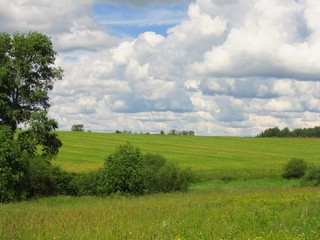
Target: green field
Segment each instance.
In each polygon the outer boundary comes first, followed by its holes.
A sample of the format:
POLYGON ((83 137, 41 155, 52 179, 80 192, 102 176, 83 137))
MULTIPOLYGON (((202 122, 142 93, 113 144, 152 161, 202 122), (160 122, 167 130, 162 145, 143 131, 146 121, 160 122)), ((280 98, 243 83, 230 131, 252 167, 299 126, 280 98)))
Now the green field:
POLYGON ((314 139, 292 138, 285 139, 279 138, 248 138, 224 137, 171 136, 130 134, 118 134, 75 132, 58 132, 63 144, 55 163, 61 166, 68 171, 83 172, 97 169, 102 166, 107 155, 114 151, 115 147, 128 141, 141 149, 143 153, 158 153, 182 167, 189 167, 204 178, 217 179, 225 177, 260 178, 280 176, 284 164, 292 158, 302 158, 310 163, 316 162, 320 162, 320 139, 314 139))
POLYGON ((320 163, 320 139, 303 139, 212 137, 194 137, 145 135, 66 132, 58 132, 59 136, 64 144, 54 164, 60 165, 65 170, 77 172, 86 172, 100 168, 103 164, 106 156, 114 151, 117 146, 128 141, 144 152, 158 153, 182 167, 190 167, 196 172, 197 180, 188 193, 159 194, 137 197, 115 195, 103 198, 97 197, 74 197, 62 196, 39 199, 18 203, 0 204, 0 240, 15 239, 201 239, 260 239, 320 239, 320 188, 301 187, 298 180, 282 180, 281 175, 284 164, 294 157, 303 159, 310 163, 320 163))
POLYGON ((19 239, 37 239, 41 240, 46 239, 111 239, 160 239, 204 239, 254 239, 258 240, 265 239, 281 240, 286 239, 320 239, 320 189, 298 188, 292 189, 262 190, 204 191, 198 192, 151 195, 142 197, 123 197, 119 196, 103 198, 91 197, 72 198, 68 197, 62 197, 48 198, 13 204, 0 205, 0 240, 19 239))

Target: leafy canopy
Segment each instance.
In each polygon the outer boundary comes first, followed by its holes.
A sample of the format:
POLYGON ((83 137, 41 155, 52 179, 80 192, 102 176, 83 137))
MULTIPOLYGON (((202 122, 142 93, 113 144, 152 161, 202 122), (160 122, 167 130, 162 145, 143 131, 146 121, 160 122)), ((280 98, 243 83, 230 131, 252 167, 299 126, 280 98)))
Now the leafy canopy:
POLYGON ((63 72, 61 68, 54 65, 56 54, 52 47, 52 43, 49 37, 37 32, 31 32, 27 34, 22 34, 16 33, 12 35, 5 33, 0 33, 0 124, 9 125, 14 132, 19 124, 29 119, 34 112, 43 111, 47 111, 50 106, 49 101, 48 92, 53 89, 53 85, 56 80, 62 79, 63 72))
POLYGON ((16 33, 12 35, 5 33, 0 33, 0 202, 4 202, 20 200, 32 195, 47 192, 35 185, 50 187, 47 183, 48 177, 41 177, 46 174, 45 169, 49 171, 50 161, 57 155, 58 151, 62 144, 57 135, 53 132, 58 126, 56 121, 47 117, 47 113, 50 106, 49 101, 48 92, 53 89, 54 82, 61 79, 63 73, 62 69, 54 65, 56 53, 53 49, 51 40, 47 36, 37 32, 31 32, 27 34, 22 34, 16 33), (25 124, 26 131, 17 131, 18 124, 25 124), (37 177, 38 169, 42 169, 40 174, 41 178, 37 177), (35 159, 40 160, 35 164, 33 164, 35 159), (36 167, 33 166, 42 166, 42 168, 36 167))

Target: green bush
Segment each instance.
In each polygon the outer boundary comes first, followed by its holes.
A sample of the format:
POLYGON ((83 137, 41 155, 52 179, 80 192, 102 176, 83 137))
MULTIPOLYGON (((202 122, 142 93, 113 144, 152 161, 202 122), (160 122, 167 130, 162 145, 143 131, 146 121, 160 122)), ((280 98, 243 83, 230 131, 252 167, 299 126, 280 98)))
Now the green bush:
POLYGON ((145 193, 146 187, 146 168, 143 160, 143 156, 139 148, 134 148, 129 142, 124 145, 120 145, 115 152, 107 157, 105 162, 104 167, 100 175, 100 179, 98 188, 98 192, 103 195, 108 195, 114 193, 122 193, 136 195, 140 195, 145 193))
POLYGON ((96 195, 100 195, 104 193, 104 191, 98 186, 103 185, 100 182, 102 178, 102 172, 101 170, 93 172, 75 175, 71 182, 71 187, 73 191, 69 194, 72 195, 81 196, 96 195))
POLYGON ((36 197, 44 196, 61 195, 75 195, 75 190, 72 182, 75 177, 74 173, 67 172, 63 170, 59 167, 51 165, 43 156, 33 156, 29 161, 29 165, 27 183, 28 187, 27 189, 29 198, 36 197))
POLYGON ((57 187, 54 176, 52 171, 52 167, 49 162, 45 161, 44 160, 42 156, 34 156, 36 157, 32 157, 29 161, 28 178, 28 196, 29 198, 34 197, 54 195, 57 194, 57 187))
POLYGON ((309 166, 303 179, 303 183, 307 185, 319 186, 320 184, 320 166, 318 165, 312 165, 310 166, 309 166))
POLYGON ((154 193, 159 192, 159 184, 160 186, 159 177, 159 168, 160 170, 162 166, 166 164, 166 161, 164 157, 158 154, 153 154, 149 153, 144 156, 144 161, 146 168, 146 181, 147 185, 146 189, 147 193, 154 193))
POLYGON ((27 156, 21 151, 21 147, 14 138, 12 130, 8 127, 0 125, 0 202, 19 201, 25 199, 27 194, 26 190, 26 182, 28 167, 27 156))
POLYGON ((307 163, 302 159, 296 158, 292 158, 285 166, 284 168, 283 177, 289 179, 298 179, 303 177, 304 176, 307 169, 307 163))
POLYGON ((73 184, 73 179, 77 176, 75 173, 71 173, 63 170, 59 167, 55 166, 51 166, 50 168, 55 185, 56 194, 63 195, 75 195, 76 190, 75 189, 73 184))
POLYGON ((162 192, 183 191, 187 191, 190 184, 192 180, 192 174, 190 169, 182 170, 175 165, 171 163, 167 163, 161 167, 156 175, 158 183, 157 193, 158 192, 162 192))
POLYGON ((81 185, 83 187, 78 187, 78 193, 80 194, 107 195, 116 193, 138 195, 149 193, 167 192, 176 191, 186 191, 192 180, 193 175, 190 169, 182 170, 172 163, 167 163, 165 158, 163 156, 156 154, 147 154, 143 156, 139 148, 135 148, 129 143, 119 146, 114 153, 107 157, 104 167, 100 172, 94 173, 90 176, 84 177, 80 177, 75 185, 80 186, 79 182, 84 181, 81 185))
POLYGON ((181 191, 187 191, 188 187, 193 179, 193 175, 190 169, 182 170, 175 165, 171 163, 167 163, 165 158, 163 156, 156 154, 152 154, 148 153, 144 157, 147 170, 147 192, 150 193, 164 192, 181 191))
POLYGON ((24 151, 20 141, 15 139, 12 132, 9 127, 0 125, 0 202, 20 201, 29 198, 41 196, 46 196, 60 194, 68 194, 69 190, 69 184, 72 178, 72 174, 63 171, 59 168, 51 165, 46 156, 38 155, 32 155, 25 151, 24 151))
POLYGON ((12 137, 2 141, 0 145, 0 202, 17 201, 28 198, 55 195, 72 195, 76 196, 91 195, 107 195, 120 193, 124 194, 139 195, 151 193, 178 191, 186 191, 192 180, 192 174, 190 170, 183 170, 171 163, 167 163, 166 159, 162 156, 157 154, 149 154, 143 155, 139 148, 135 148, 129 143, 119 146, 114 153, 107 157, 103 168, 94 172, 82 174, 76 174, 67 172, 62 170, 58 167, 52 166, 45 156, 24 154, 16 143, 12 137))

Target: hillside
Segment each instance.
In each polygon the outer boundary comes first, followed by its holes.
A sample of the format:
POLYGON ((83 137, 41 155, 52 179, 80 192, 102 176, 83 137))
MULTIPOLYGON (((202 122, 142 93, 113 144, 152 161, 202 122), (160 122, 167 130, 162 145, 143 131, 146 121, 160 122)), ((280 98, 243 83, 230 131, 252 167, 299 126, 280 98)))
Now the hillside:
POLYGON ((231 175, 245 177, 264 177, 279 175, 282 170, 284 164, 293 157, 302 158, 308 162, 320 162, 320 139, 288 138, 248 138, 226 137, 181 136, 153 135, 127 134, 93 133, 94 132, 57 132, 63 143, 63 145, 57 158, 54 163, 69 171, 83 172, 94 170, 102 166, 107 155, 114 151, 115 147, 128 141, 141 149, 143 153, 151 152, 160 154, 166 157, 170 161, 177 163, 180 167, 189 167, 202 175, 214 175, 218 177, 231 175))

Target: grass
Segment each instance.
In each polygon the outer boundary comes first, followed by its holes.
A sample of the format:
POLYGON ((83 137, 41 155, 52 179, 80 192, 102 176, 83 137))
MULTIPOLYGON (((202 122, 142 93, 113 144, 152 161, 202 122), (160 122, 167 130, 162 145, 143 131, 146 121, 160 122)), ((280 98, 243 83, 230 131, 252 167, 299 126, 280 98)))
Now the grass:
POLYGON ((240 178, 267 178, 280 176, 284 165, 292 158, 301 158, 310 163, 320 162, 320 139, 286 138, 248 138, 226 137, 192 137, 153 135, 127 134, 90 133, 84 132, 58 132, 63 144, 55 163, 59 165, 64 169, 76 172, 85 172, 97 169, 102 166, 107 155, 113 152, 118 145, 123 144, 128 141, 132 143, 135 147, 139 147, 143 153, 149 152, 162 154, 166 158, 182 167, 191 167, 204 181, 209 180, 233 177, 240 178))
POLYGON ((292 158, 301 158, 310 163, 320 163, 319 139, 281 139, 218 137, 192 137, 149 135, 137 135, 94 133, 58 132, 59 136, 64 144, 54 164, 60 165, 65 170, 77 172, 86 172, 98 169, 102 166, 106 156, 114 151, 115 147, 128 141, 145 153, 149 152, 161 154, 171 161, 182 167, 190 167, 197 173, 198 181, 192 185, 190 193, 177 193, 150 195, 141 197, 127 197, 116 195, 104 198, 96 197, 72 197, 62 196, 38 199, 26 202, 5 204, 0 204, 0 239, 135 239, 305 239, 320 239, 320 188, 300 188, 297 180, 289 181, 281 178, 282 167, 292 158))
POLYGON ((0 205, 0 239, 4 240, 9 239, 320 239, 320 189, 312 188, 288 188, 290 189, 262 190, 221 190, 153 195, 141 197, 126 197, 116 196, 104 198, 87 197, 77 198, 66 197, 62 196, 35 200, 28 202, 0 205))

